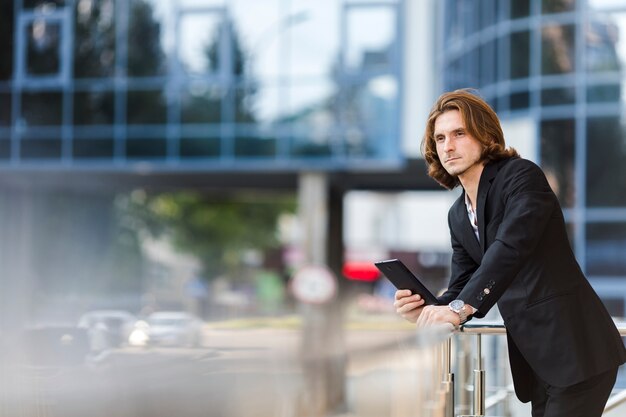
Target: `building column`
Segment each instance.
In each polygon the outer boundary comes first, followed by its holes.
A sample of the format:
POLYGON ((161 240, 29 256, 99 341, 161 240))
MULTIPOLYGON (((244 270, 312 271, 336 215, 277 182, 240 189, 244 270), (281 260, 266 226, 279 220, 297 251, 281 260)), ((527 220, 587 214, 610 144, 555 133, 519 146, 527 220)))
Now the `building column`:
MULTIPOLYGON (((320 304, 301 303, 302 327, 301 354, 305 385, 299 407, 299 416, 325 416, 329 413, 345 410, 346 392, 346 356, 344 334, 344 316, 339 291, 336 296, 327 302, 320 304)), ((330 190, 327 173, 308 173, 300 173, 298 195, 298 207, 302 233, 301 243, 306 265, 319 266, 329 269, 338 279, 343 257, 342 230, 336 228, 341 225, 343 194, 330 190)))

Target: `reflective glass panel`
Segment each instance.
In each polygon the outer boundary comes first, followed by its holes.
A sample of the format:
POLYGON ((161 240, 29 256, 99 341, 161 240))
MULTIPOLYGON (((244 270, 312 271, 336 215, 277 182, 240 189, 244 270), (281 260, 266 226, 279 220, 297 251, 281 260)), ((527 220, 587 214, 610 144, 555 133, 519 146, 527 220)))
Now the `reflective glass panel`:
POLYGON ((302 9, 292 10, 286 7, 281 7, 278 0, 253 1, 247 0, 231 0, 229 4, 229 10, 234 20, 233 30, 240 42, 246 76, 254 79, 268 77, 275 77, 283 73, 288 69, 285 60, 284 49, 288 34, 294 29, 310 23, 308 14, 300 13, 302 9))
POLYGON ((199 81, 192 81, 188 86, 181 91, 180 101, 181 111, 181 122, 185 124, 202 123, 220 123, 222 112, 222 102, 227 91, 220 85, 206 83, 199 81))
POLYGON ((496 43, 494 39, 481 46, 479 50, 480 54, 480 68, 479 72, 480 78, 480 85, 485 86, 494 83, 496 79, 497 68, 496 49, 496 43))
POLYGON ((236 96, 234 97, 235 115, 237 121, 241 123, 270 123, 279 122, 289 117, 286 113, 287 102, 286 95, 289 88, 285 85, 272 80, 268 79, 259 83, 251 84, 244 84, 237 88, 236 96))
POLYGON ((61 24, 59 22, 49 21, 42 19, 36 19, 27 26, 27 51, 26 68, 27 74, 34 76, 57 75, 60 71, 61 24))
POLYGON ((14 25, 15 21, 14 10, 14 6, 12 1, 7 1, 3 2, 0 2, 0 51, 2 51, 2 59, 0 59, 0 80, 7 80, 12 77, 13 69, 13 62, 15 39, 15 32, 14 25))
POLYGON ((527 91, 521 91, 523 92, 518 92, 510 94, 510 98, 509 105, 511 110, 520 109, 528 109, 530 102, 530 93, 527 91))
POLYGON ((161 91, 156 90, 150 91, 128 91, 127 96, 127 122, 130 124, 162 124, 166 123, 166 106, 164 98, 161 91))
POLYGON ((73 157, 79 159, 111 159, 114 155, 114 138, 96 138, 88 136, 84 137, 79 135, 74 138, 72 153, 73 157))
POLYGON ((394 78, 387 76, 380 76, 365 83, 356 85, 346 93, 345 97, 338 103, 343 111, 342 118, 345 128, 343 135, 348 153, 352 155, 365 156, 378 155, 383 156, 395 147, 391 142, 398 136, 396 128, 397 100, 398 87, 394 78))
POLYGON ((347 71, 363 73, 378 71, 386 71, 391 69, 392 61, 392 53, 395 41, 395 13, 393 9, 388 7, 374 7, 370 8, 348 8, 347 25, 347 33, 345 63, 347 71))
MULTIPOLYGON (((128 47, 127 66, 128 75, 132 77, 155 76, 164 74, 167 62, 162 43, 162 25, 159 19, 159 14, 155 14, 155 6, 146 1, 140 0, 131 0, 129 7, 128 47)), ((201 37, 200 32, 196 36, 201 37)))
POLYGON ((202 137, 183 136, 180 141, 180 156, 186 158, 214 158, 219 156, 221 147, 220 138, 218 137, 206 135, 202 137))
POLYGON ((23 7, 26 9, 36 8, 40 9, 53 10, 58 7, 62 7, 66 5, 67 0, 23 0, 23 7))
POLYGON ((106 0, 97 2, 92 0, 81 0, 76 3, 76 18, 74 28, 74 77, 83 78, 113 76, 115 69, 115 3, 111 0, 106 0))
POLYGON ((626 223, 588 223, 586 231, 586 258, 587 274, 591 275, 610 276, 615 276, 626 275, 626 239, 626 223))
MULTIPOLYGON (((174 1, 178 1, 181 6, 191 7, 206 6, 223 6, 230 1, 228 0, 171 0, 174 1)), ((162 1, 160 0, 153 0, 156 1, 162 1)))
POLYGON ((510 43, 509 47, 510 61, 510 73, 511 79, 527 78, 530 73, 530 31, 522 31, 520 32, 515 32, 510 35, 510 43))
POLYGON ((620 101, 622 96, 622 82, 617 82, 615 83, 603 84, 591 85, 587 87, 587 103, 599 103, 614 102, 616 103, 620 101))
POLYGON ((161 137, 143 137, 141 138, 128 138, 126 142, 126 156, 130 159, 161 159, 165 157, 167 153, 167 143, 165 138, 161 137))
POLYGON ((27 126, 61 125, 62 121, 63 95, 59 92, 42 92, 40 93, 23 93, 21 101, 21 117, 27 126))
POLYGON ((62 143, 60 137, 60 131, 56 137, 48 138, 37 138, 26 135, 23 137, 20 143, 20 157, 24 159, 57 159, 61 157, 62 149, 62 143))
POLYGON ((497 0, 483 0, 478 6, 482 5, 482 13, 480 13, 480 22, 481 28, 485 28, 492 25, 496 23, 496 14, 497 12, 496 7, 497 0))
POLYGON ((586 0, 589 8, 592 9, 602 9, 622 7, 623 9, 624 4, 624 0, 586 0))
POLYGON ((461 59, 456 59, 449 63, 445 71, 444 70, 444 75, 446 80, 447 90, 453 90, 465 87, 464 78, 463 74, 461 70, 461 59))
POLYGON ((453 62, 451 67, 453 72, 452 77, 453 84, 459 88, 466 88, 469 86, 474 86, 479 85, 479 54, 476 48, 467 52, 458 59, 453 62))
POLYGON ((464 2, 453 0, 446 1, 445 14, 445 21, 449 23, 443 26, 446 33, 446 41, 449 43, 455 43, 461 40, 463 37, 465 21, 463 17, 463 6, 464 2))
POLYGON ((340 25, 339 18, 339 9, 335 0, 318 0, 314 2, 307 0, 291 0, 292 17, 289 29, 284 30, 288 40, 287 54, 289 75, 294 77, 305 76, 329 76, 337 65, 337 61, 339 54, 340 25))
POLYGON ((114 93, 111 91, 96 91, 94 92, 76 92, 74 95, 74 123, 78 125, 111 124, 114 122, 114 93))
POLYGON ((562 88, 547 88, 541 90, 541 105, 546 106, 561 105, 574 104, 576 95, 576 91, 574 87, 566 87, 562 88))
POLYGON ((541 1, 542 9, 542 13, 546 14, 553 13, 560 13, 574 11, 576 7, 576 0, 545 0, 541 1))
POLYGON ((530 1, 526 0, 511 0, 510 7, 511 15, 511 19, 514 19, 528 17, 530 13, 530 1))
POLYGON ((616 13, 612 14, 604 13, 589 14, 585 27, 586 69, 590 72, 617 71, 623 70, 626 62, 626 13, 616 13))
POLYGON ((11 122, 12 114, 12 98, 10 93, 0 93, 0 126, 10 126, 11 122))
MULTIPOLYGON (((226 35, 223 29, 222 18, 221 14, 208 12, 204 13, 193 13, 189 12, 181 16, 179 22, 179 48, 177 48, 179 62, 183 71, 192 74, 214 74, 219 73, 222 65, 225 51, 222 46, 223 38, 226 35)), ((235 48, 233 53, 242 53, 235 48)), ((235 34, 232 39, 237 39, 235 34)), ((235 46, 237 41, 232 45, 235 46)))
POLYGON ((290 84, 288 95, 288 105, 286 108, 286 117, 291 121, 289 122, 298 128, 306 126, 305 131, 313 132, 326 131, 339 122, 337 115, 338 109, 338 90, 332 83, 324 79, 320 79, 307 82, 294 82, 290 84))
POLYGON ((541 164, 550 185, 557 196, 562 207, 572 207, 575 203, 576 184, 574 174, 575 142, 575 122, 572 118, 562 120, 544 120, 541 124, 541 164))
POLYGON ((466 17, 467 23, 467 28, 466 36, 472 34, 481 29, 479 25, 481 12, 481 4, 482 0, 468 0, 462 2, 466 5, 467 11, 466 17))
POLYGON ((253 128, 239 128, 236 133, 234 145, 235 146, 234 150, 236 157, 246 157, 253 158, 272 157, 276 155, 277 147, 277 142, 276 138, 270 135, 266 135, 253 128))
POLYGON ((553 24, 542 27, 542 74, 546 75, 568 73, 573 72, 575 68, 575 29, 574 25, 562 25, 553 24))
POLYGON ((299 129, 295 129, 292 134, 290 142, 290 151, 293 156, 298 157, 326 157, 332 155, 333 151, 333 146, 336 138, 334 138, 330 131, 321 130, 314 132, 306 132, 299 129))
POLYGON ((379 4, 384 3, 389 4, 393 4, 398 2, 398 0, 343 0, 345 4, 355 4, 374 3, 379 4))
POLYGON ((11 143, 9 138, 8 137, 4 137, 0 134, 0 159, 6 159, 10 158, 11 154, 11 143))
MULTIPOLYGON (((258 102, 256 98, 256 92, 258 91, 258 87, 253 84, 244 84, 244 86, 234 89, 234 95, 230 100, 234 100, 235 118, 235 123, 242 123, 246 124, 255 123, 261 121, 257 115, 258 107, 258 102)), ((231 89, 231 96, 233 93, 231 89)))
POLYGON ((625 133, 622 121, 617 117, 596 117, 587 119, 587 179, 586 190, 588 206, 626 206, 626 201, 626 154, 626 148, 624 144, 625 133))

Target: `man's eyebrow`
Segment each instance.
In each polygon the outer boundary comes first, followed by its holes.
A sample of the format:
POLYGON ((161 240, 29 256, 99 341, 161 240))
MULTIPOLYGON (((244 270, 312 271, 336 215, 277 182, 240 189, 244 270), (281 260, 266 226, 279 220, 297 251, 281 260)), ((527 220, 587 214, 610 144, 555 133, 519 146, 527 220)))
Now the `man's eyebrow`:
MULTIPOLYGON (((461 126, 459 126, 459 127, 451 129, 449 132, 451 133, 455 133, 460 131, 464 131, 466 130, 465 127, 461 126)), ((434 132, 433 135, 435 137, 439 136, 443 136, 445 132, 434 132)))

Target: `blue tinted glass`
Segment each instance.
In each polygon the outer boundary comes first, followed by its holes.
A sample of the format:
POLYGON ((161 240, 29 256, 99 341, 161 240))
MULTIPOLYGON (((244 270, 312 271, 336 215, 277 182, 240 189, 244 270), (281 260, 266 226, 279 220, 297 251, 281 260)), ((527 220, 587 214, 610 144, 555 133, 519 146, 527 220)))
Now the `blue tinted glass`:
POLYGON ((610 276, 621 276, 626 275, 626 258, 624 255, 626 252, 626 223, 591 223, 587 225, 586 238, 586 259, 587 273, 591 275, 610 276))
POLYGON ((626 149, 624 145, 625 134, 623 124, 618 116, 613 117, 595 117, 587 119, 587 159, 586 163, 587 179, 586 189, 588 206, 626 206, 626 163, 626 149))

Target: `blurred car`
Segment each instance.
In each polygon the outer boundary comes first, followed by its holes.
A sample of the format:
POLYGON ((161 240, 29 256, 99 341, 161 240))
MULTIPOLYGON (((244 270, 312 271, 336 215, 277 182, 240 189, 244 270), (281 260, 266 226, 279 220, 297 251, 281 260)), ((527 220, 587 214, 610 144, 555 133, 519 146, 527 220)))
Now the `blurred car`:
POLYGON ((130 344, 134 346, 146 346, 199 347, 202 343, 203 322, 196 317, 188 313, 180 311, 163 311, 153 313, 148 316, 146 320, 142 320, 136 323, 135 328, 131 333, 129 339, 130 344))
POLYGON ((87 330, 70 325, 37 325, 39 326, 28 327, 23 330, 19 341, 20 345, 20 351, 24 365, 40 369, 58 369, 85 365, 90 351, 87 330))
POLYGON ((92 350, 102 350, 107 348, 122 347, 128 343, 128 338, 132 331, 137 320, 136 316, 124 310, 96 310, 85 313, 81 316, 77 327, 87 329, 90 339, 92 350))

